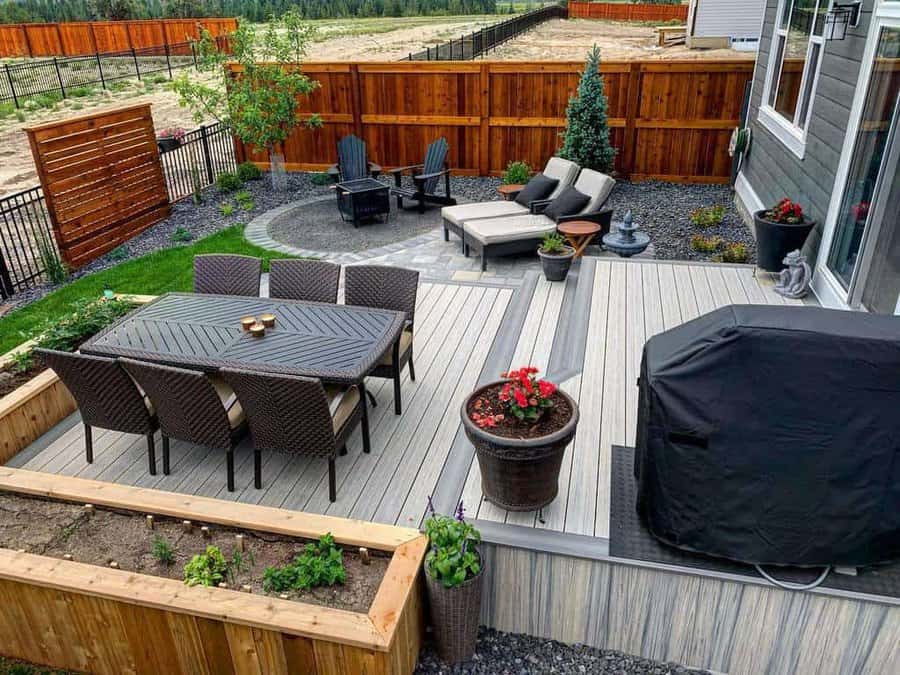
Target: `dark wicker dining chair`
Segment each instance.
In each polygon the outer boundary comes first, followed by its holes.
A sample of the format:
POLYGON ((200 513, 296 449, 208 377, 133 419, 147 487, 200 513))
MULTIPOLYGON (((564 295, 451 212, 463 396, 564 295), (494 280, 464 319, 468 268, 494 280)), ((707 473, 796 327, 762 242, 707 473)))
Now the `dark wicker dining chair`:
POLYGON ((278 259, 270 261, 269 289, 269 297, 336 304, 337 300, 341 269, 339 265, 323 261, 299 259, 278 259))
POLYGON ((194 293, 258 297, 260 293, 260 284, 262 268, 262 259, 250 256, 231 254, 205 254, 194 256, 193 262, 194 276, 194 293))
POLYGON ((52 368, 72 394, 79 408, 84 425, 86 461, 93 463, 93 441, 92 428, 96 427, 126 433, 144 435, 147 439, 149 470, 151 475, 156 475, 156 463, 154 433, 160 427, 152 404, 116 360, 112 359, 45 349, 35 349, 34 352, 48 367, 52 368))
POLYGON ((243 410, 233 391, 220 379, 208 377, 200 372, 122 358, 120 362, 124 368, 145 391, 156 409, 162 434, 163 458, 163 473, 169 474, 169 440, 173 438, 207 447, 226 450, 228 491, 234 492, 234 449, 246 429, 246 422, 243 410))
MULTIPOLYGON (((297 376, 273 375, 239 369, 222 369, 219 374, 234 390, 247 415, 254 447, 255 487, 261 488, 261 451, 276 451, 327 459, 329 472, 329 498, 333 503, 336 499, 335 457, 346 454, 346 444, 350 435, 363 418, 363 401, 357 388, 324 387, 320 380, 297 376)), ((363 450, 370 453, 370 441, 367 427, 363 421, 363 450)))
MULTIPOLYGON (((415 373, 413 359, 413 327, 419 271, 389 266, 361 265, 345 267, 345 304, 350 305, 364 306, 405 312, 407 320, 406 326, 391 351, 386 354, 369 376, 393 379, 395 412, 398 416, 402 412, 400 378, 403 367, 408 364, 410 379, 415 382, 415 373)), ((378 405, 370 393, 370 400, 373 405, 378 405)))

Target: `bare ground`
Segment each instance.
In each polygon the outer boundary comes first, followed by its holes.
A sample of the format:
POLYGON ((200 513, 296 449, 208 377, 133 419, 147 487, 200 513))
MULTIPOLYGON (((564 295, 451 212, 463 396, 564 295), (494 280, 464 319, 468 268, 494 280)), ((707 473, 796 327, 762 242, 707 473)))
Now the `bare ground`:
POLYGON ((682 45, 661 48, 657 46, 657 37, 653 26, 640 23, 574 19, 570 20, 554 20, 543 23, 527 33, 505 44, 489 55, 489 59, 514 60, 581 60, 594 43, 601 48, 602 58, 611 60, 630 59, 692 59, 755 58, 755 53, 724 49, 701 50, 688 48, 682 45))

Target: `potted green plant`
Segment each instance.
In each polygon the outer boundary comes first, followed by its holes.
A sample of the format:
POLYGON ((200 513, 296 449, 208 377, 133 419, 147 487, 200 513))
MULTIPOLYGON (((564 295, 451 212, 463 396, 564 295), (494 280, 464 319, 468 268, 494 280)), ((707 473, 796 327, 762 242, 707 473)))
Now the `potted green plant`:
POLYGON ((540 509, 554 500, 558 491, 558 478, 565 449, 574 437, 579 419, 579 409, 574 400, 550 381, 537 378, 538 368, 527 366, 501 374, 502 379, 482 386, 467 397, 461 409, 462 422, 467 436, 475 447, 482 478, 482 493, 486 499, 505 509, 515 511, 530 511, 540 509))
POLYGON ((538 254, 541 260, 543 272, 548 281, 565 281, 575 254, 575 249, 568 245, 564 237, 556 232, 545 234, 541 245, 538 249, 538 254))
POLYGON ((757 264, 761 269, 772 272, 779 272, 785 267, 783 260, 790 251, 801 249, 809 233, 816 224, 807 219, 800 205, 785 197, 770 209, 754 212, 754 219, 757 247, 757 264))
POLYGON ((429 496, 428 503, 429 516, 425 522, 425 532, 430 541, 425 560, 426 586, 437 652, 441 659, 450 664, 460 663, 471 659, 475 651, 480 614, 484 567, 477 545, 482 541, 478 530, 465 521, 463 503, 459 502, 454 517, 437 514, 429 496))

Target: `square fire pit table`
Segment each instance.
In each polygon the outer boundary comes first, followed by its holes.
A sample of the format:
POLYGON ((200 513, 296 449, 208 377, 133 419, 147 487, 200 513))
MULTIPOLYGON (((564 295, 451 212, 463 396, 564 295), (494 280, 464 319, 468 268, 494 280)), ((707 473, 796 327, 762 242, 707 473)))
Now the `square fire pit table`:
POLYGON ((371 178, 364 178, 355 180, 337 183, 336 187, 338 207, 343 220, 350 220, 353 224, 357 228, 362 220, 389 214, 390 210, 389 195, 389 186, 371 178))

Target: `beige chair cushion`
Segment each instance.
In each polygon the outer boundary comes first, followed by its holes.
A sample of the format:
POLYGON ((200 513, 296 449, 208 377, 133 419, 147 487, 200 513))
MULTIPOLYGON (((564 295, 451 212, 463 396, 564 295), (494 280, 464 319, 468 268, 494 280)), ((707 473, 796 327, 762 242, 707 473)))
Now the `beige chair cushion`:
POLYGON ((600 172, 589 169, 583 169, 577 179, 574 185, 575 189, 590 197, 590 200, 580 213, 590 213, 596 211, 601 208, 606 201, 614 186, 616 181, 609 176, 600 172))
POLYGON ((545 233, 556 231, 556 225, 552 219, 542 215, 525 215, 467 222, 464 227, 467 239, 470 237, 485 245, 489 245, 534 238, 541 238, 545 233))
POLYGON ((477 219, 490 218, 501 216, 527 214, 530 209, 513 201, 499 201, 482 202, 443 207, 441 213, 443 219, 461 227, 464 222, 477 219))
POLYGON ((572 161, 553 156, 549 159, 542 172, 544 176, 555 179, 559 181, 556 187, 546 199, 553 199, 559 195, 565 188, 573 183, 578 175, 580 167, 572 161))
POLYGON ((235 429, 245 421, 246 417, 241 405, 237 398, 235 393, 225 381, 216 377, 208 377, 227 412, 228 419, 231 429, 235 429))
MULTIPOLYGON (((413 339, 412 332, 408 330, 404 330, 400 336, 399 354, 402 355, 411 347, 413 339)), ((391 348, 380 361, 378 365, 385 365, 389 366, 393 364, 393 348, 391 348)))
POLYGON ((330 385, 325 387, 325 391, 329 401, 329 409, 332 416, 334 433, 338 434, 340 430, 351 416, 359 403, 360 399, 359 389, 355 386, 345 389, 335 385, 330 385))

